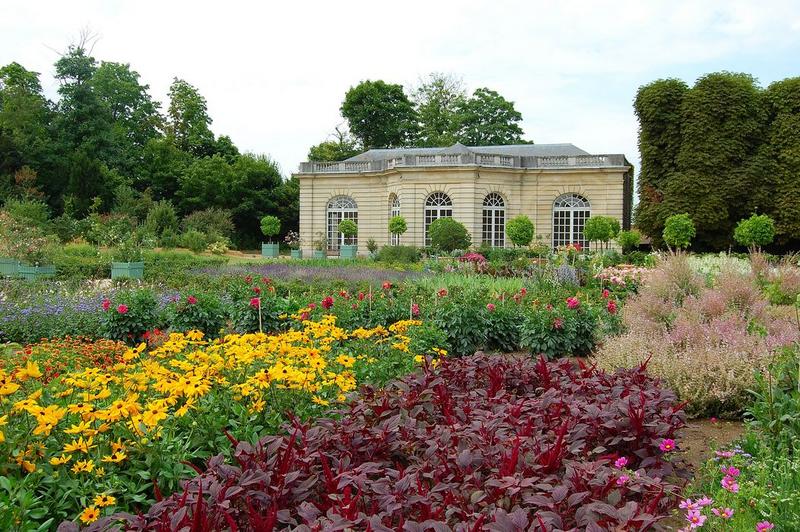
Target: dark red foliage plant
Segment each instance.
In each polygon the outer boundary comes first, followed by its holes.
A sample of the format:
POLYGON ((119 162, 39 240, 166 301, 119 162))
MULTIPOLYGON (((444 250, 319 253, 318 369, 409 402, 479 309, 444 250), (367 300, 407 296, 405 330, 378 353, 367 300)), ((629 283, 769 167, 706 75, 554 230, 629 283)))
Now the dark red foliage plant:
POLYGON ((211 459, 203 473, 185 483, 184 491, 160 501, 142 515, 118 515, 91 525, 97 530, 119 524, 131 530, 166 531, 232 530, 265 531, 284 529, 303 531, 359 530, 372 531, 471 531, 645 530, 664 518, 675 506, 685 473, 683 466, 658 449, 663 439, 676 439, 677 431, 685 425, 685 416, 673 393, 663 388, 641 368, 609 374, 581 364, 481 354, 444 361, 438 368, 421 371, 380 390, 366 388, 333 419, 321 419, 312 424, 293 423, 284 435, 265 437, 256 444, 234 441, 236 465, 227 464, 221 455, 211 459))

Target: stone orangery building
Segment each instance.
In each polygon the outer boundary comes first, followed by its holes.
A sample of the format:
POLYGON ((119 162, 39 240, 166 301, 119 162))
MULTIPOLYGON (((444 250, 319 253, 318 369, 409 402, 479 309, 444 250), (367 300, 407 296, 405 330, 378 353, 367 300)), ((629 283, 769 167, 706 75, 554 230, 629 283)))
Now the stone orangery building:
POLYGON ((300 234, 303 250, 310 250, 323 243, 329 254, 336 254, 341 244, 357 244, 359 253, 365 254, 368 239, 374 239, 378 245, 394 244, 428 246, 427 229, 434 219, 449 216, 464 224, 471 233, 473 245, 487 244, 498 247, 512 247, 505 235, 505 222, 520 213, 529 216, 535 224, 537 236, 554 247, 574 243, 587 244, 582 232, 584 222, 592 214, 616 217, 627 230, 630 226, 632 201, 632 168, 623 154, 592 155, 571 144, 539 144, 473 147, 456 144, 446 148, 373 149, 341 162, 302 162, 297 176, 300 184, 300 234), (405 218, 409 230, 398 239, 388 233, 388 220, 396 214, 405 218), (356 220, 359 230, 357 237, 346 240, 338 231, 338 222, 345 218, 356 220))

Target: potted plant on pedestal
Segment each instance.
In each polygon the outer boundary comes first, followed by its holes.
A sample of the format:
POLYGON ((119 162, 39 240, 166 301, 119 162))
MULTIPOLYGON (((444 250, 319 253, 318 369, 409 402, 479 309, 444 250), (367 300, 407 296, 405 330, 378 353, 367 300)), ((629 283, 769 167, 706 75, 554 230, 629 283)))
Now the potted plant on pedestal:
POLYGON ((143 279, 143 274, 144 264, 142 257, 141 243, 135 234, 120 243, 114 250, 111 272, 111 279, 118 279, 127 278, 136 279, 143 279))
POLYGON ((349 240, 352 241, 358 232, 357 224, 352 219, 344 219, 339 222, 338 227, 339 232, 343 235, 342 242, 340 249, 340 258, 355 258, 357 253, 357 245, 353 244, 343 244, 349 240))
POLYGON ((279 244, 272 242, 271 238, 277 235, 280 231, 280 220, 274 216, 269 215, 261 218, 261 229, 264 235, 270 239, 270 243, 262 243, 262 256, 267 257, 279 257, 279 244))
POLYGON ((301 259, 302 257, 301 240, 298 232, 289 230, 284 240, 291 250, 291 259, 301 259))
POLYGON ((317 239, 313 242, 314 246, 313 259, 327 259, 326 249, 327 245, 327 241, 325 237, 322 233, 317 233, 317 239))

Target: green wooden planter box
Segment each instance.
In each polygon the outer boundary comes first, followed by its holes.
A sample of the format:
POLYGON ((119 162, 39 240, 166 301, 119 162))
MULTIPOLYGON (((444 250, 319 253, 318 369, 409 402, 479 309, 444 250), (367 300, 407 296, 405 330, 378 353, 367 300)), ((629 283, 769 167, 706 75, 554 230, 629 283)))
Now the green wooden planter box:
POLYGON ((340 248, 340 258, 355 258, 357 254, 358 247, 355 245, 342 245, 340 248))
POLYGON ((0 258, 0 277, 16 277, 19 273, 20 262, 18 260, 10 258, 0 258))
POLYGON ((326 251, 314 250, 313 254, 313 258, 316 259, 326 259, 327 255, 326 251))
POLYGON ((270 257, 274 258, 279 256, 279 244, 275 243, 262 243, 261 252, 262 256, 266 257, 270 257))
POLYGON ((19 276, 26 280, 31 281, 53 277, 56 273, 56 269, 54 265, 35 266, 19 265, 19 276))
POLYGON ((292 249, 291 252, 291 258, 294 259, 302 259, 303 255, 303 253, 301 249, 292 249))
POLYGON ((143 278, 144 262, 112 262, 111 275, 111 279, 120 279, 124 278, 139 279, 143 278))

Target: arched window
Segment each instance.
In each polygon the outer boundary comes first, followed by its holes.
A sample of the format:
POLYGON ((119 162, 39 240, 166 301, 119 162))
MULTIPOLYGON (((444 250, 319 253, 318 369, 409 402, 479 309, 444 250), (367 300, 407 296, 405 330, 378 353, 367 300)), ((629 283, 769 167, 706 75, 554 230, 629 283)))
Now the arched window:
POLYGON ((431 243, 428 233, 429 225, 438 218, 447 217, 452 217, 453 213, 452 202, 449 196, 442 192, 434 192, 428 196, 425 203, 424 214, 425 245, 430 247, 431 243))
POLYGON ((328 250, 338 250, 341 245, 357 245, 357 236, 347 238, 339 232, 338 227, 339 222, 344 219, 352 219, 357 225, 358 217, 357 204, 353 199, 347 196, 337 196, 330 200, 327 207, 327 246, 328 250))
POLYGON ((556 199, 553 206, 553 247, 558 247, 576 243, 585 248, 588 244, 583 234, 583 226, 591 214, 590 202, 585 198, 576 194, 564 194, 556 199))
MULTIPOLYGON (((391 194, 389 198, 389 219, 401 215, 400 210, 400 202, 399 197, 395 194, 391 194)), ((390 241, 391 245, 399 245, 401 235, 397 234, 390 234, 390 241)))
POLYGON ((493 247, 504 247, 505 243, 505 204, 501 195, 497 193, 490 193, 484 199, 483 204, 482 227, 482 242, 493 247))

